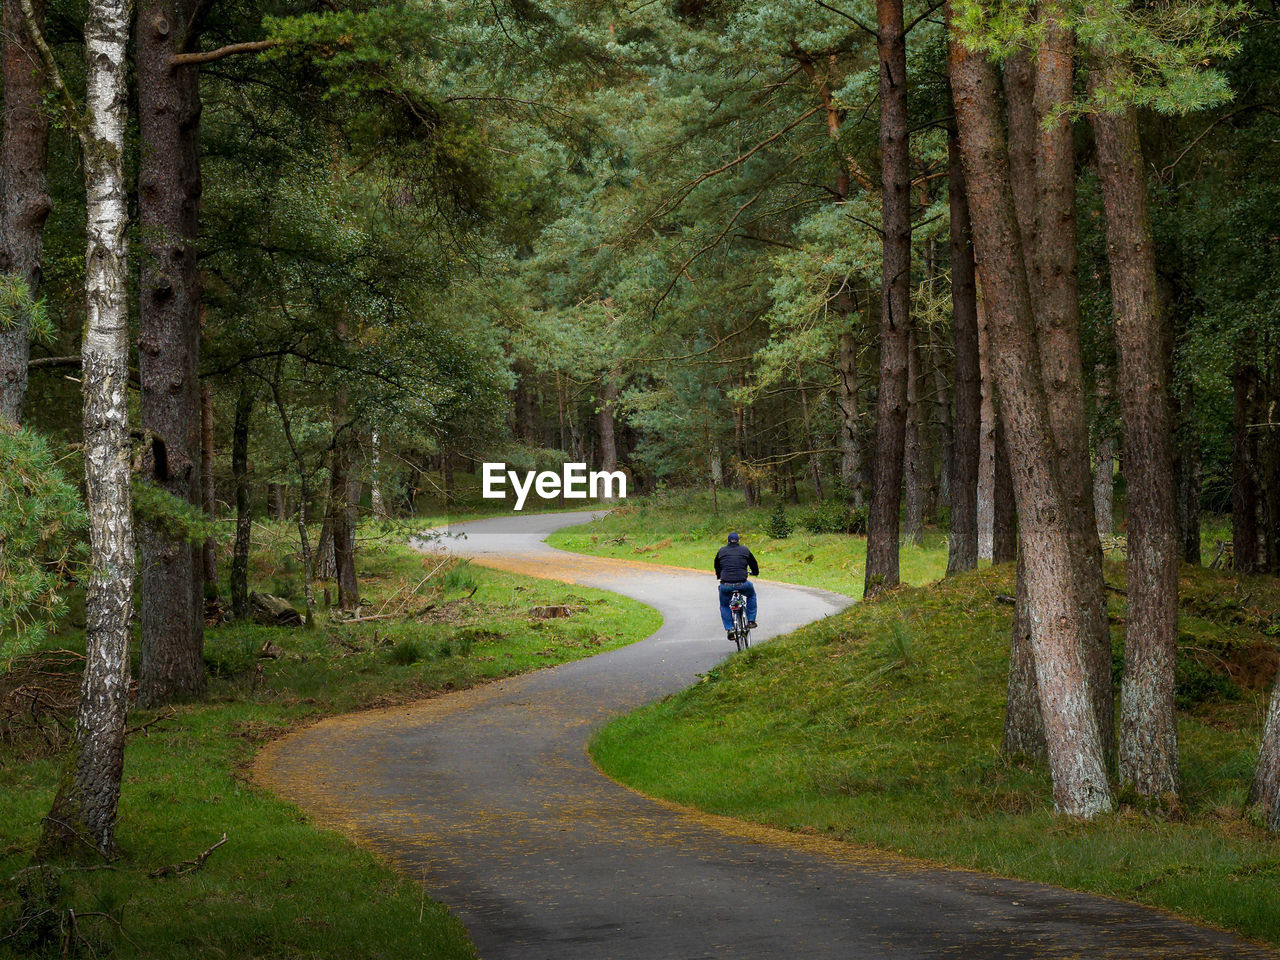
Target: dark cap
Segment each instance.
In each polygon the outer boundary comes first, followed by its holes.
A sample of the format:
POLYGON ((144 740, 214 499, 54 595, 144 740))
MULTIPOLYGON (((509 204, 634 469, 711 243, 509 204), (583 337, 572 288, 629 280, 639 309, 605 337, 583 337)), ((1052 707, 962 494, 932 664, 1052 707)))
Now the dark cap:
POLYGON ((739 542, 739 534, 736 532, 732 532, 728 534, 728 543, 735 543, 739 542))

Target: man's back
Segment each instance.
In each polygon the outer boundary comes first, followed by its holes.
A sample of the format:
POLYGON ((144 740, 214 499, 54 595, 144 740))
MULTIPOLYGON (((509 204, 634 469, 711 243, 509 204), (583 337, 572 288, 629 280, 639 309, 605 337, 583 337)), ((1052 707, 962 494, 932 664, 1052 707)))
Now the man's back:
POLYGON ((730 543, 720 548, 716 555, 714 567, 718 578, 721 582, 736 583, 746 581, 749 575, 758 575, 759 571, 756 559, 749 549, 739 543, 730 543))

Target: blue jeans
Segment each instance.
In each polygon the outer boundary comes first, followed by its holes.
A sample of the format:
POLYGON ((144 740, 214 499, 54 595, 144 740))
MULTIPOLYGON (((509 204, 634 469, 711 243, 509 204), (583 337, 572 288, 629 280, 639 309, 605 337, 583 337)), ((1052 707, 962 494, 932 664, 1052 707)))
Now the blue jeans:
POLYGON ((724 627, 727 632, 733 630, 733 623, 729 605, 731 596, 735 591, 740 593, 747 598, 747 619, 752 622, 756 621, 757 607, 757 599, 754 584, 748 581, 738 584, 719 583, 720 610, 724 627))

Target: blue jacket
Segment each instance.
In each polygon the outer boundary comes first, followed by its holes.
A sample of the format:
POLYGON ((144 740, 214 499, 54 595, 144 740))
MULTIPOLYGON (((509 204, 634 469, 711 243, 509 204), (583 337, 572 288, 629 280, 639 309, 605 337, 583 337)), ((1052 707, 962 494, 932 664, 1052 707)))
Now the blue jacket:
POLYGON ((759 570, 757 560, 748 548, 740 544, 727 544, 719 549, 716 555, 714 565, 715 573, 721 582, 738 583, 748 580, 748 574, 758 576, 759 570))

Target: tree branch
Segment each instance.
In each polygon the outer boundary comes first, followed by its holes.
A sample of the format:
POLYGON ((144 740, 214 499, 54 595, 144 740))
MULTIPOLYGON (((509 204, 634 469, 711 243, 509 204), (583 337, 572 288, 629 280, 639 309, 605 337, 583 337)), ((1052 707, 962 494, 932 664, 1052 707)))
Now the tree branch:
POLYGON ((808 118, 823 109, 823 105, 819 103, 786 126, 733 160, 715 169, 703 173, 678 190, 673 196, 664 201, 654 213, 644 219, 640 225, 641 228, 679 206, 697 186, 709 179, 741 164, 766 146, 778 139, 808 118))
POLYGON ((873 38, 878 40, 879 36, 877 31, 865 25, 854 16, 829 5, 821 0, 813 0, 817 5, 849 21, 873 38))
POLYGON ((65 83, 52 52, 47 43, 32 4, 32 0, 19 0, 24 21, 30 36, 39 53, 49 79, 62 102, 62 109, 66 113, 68 121, 83 146, 86 132, 86 119, 65 83))
MULTIPOLYGON (((171 67, 200 64, 217 61, 235 55, 261 52, 282 45, 282 40, 260 40, 231 44, 209 51, 195 52, 176 54, 170 60, 171 67)), ((31 0, 23 0, 25 6, 31 0)))

